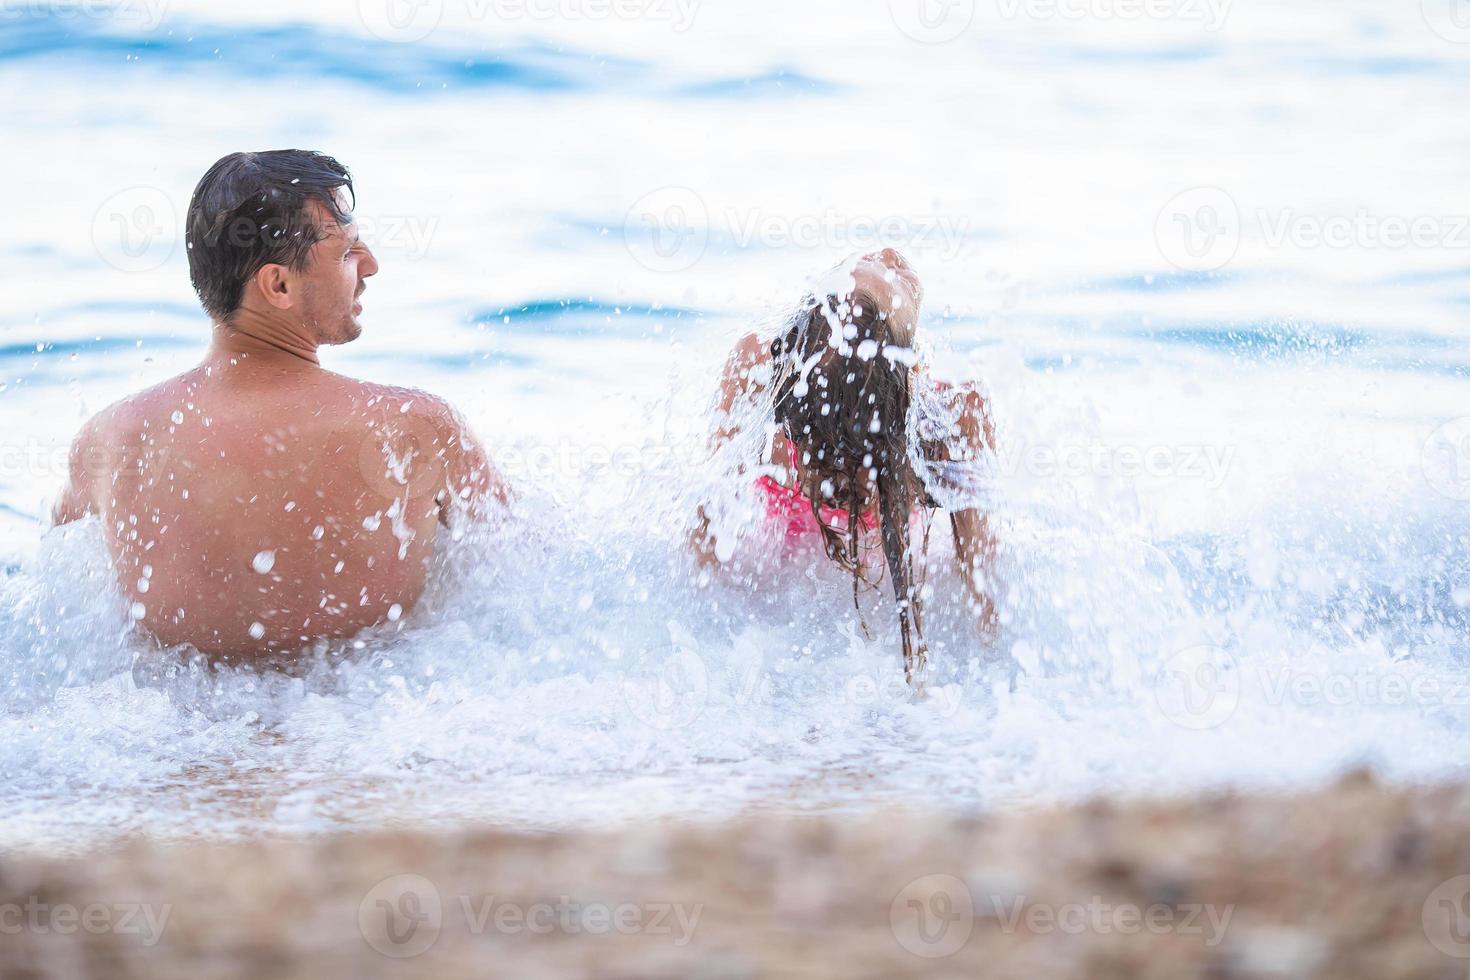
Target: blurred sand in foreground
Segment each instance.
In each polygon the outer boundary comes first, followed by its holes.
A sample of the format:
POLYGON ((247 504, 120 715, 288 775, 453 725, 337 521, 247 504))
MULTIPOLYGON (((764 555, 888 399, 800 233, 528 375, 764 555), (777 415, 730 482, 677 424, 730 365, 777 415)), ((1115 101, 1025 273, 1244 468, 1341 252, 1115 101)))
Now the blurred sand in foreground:
POLYGON ((400 832, 222 845, 134 843, 77 860, 10 855, 0 860, 0 977, 208 978, 439 977, 571 977, 658 978, 983 976, 1000 978, 1465 977, 1470 974, 1470 791, 1460 785, 1400 791, 1356 773, 1321 791, 1281 796, 1233 795, 1169 802, 1103 803, 965 819, 911 812, 861 817, 754 816, 719 825, 653 823, 608 831, 540 836, 489 830, 437 836, 400 832))

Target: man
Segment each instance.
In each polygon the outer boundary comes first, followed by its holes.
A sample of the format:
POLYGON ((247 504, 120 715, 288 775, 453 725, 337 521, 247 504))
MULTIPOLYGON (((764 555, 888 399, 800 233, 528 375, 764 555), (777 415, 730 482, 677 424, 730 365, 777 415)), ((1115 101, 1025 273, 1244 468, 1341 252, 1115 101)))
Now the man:
POLYGON ((318 347, 350 342, 361 334, 359 297, 379 264, 358 234, 351 212, 355 197, 349 172, 333 158, 305 150, 229 154, 205 173, 189 203, 186 233, 191 280, 214 327, 211 345, 200 366, 109 407, 88 422, 73 442, 68 483, 54 507, 56 525, 97 513, 120 584, 141 627, 164 645, 188 643, 219 660, 251 660, 287 652, 319 638, 343 637, 406 614, 422 595, 439 524, 461 526, 505 501, 505 492, 486 455, 450 404, 423 391, 357 381, 321 368, 318 347))

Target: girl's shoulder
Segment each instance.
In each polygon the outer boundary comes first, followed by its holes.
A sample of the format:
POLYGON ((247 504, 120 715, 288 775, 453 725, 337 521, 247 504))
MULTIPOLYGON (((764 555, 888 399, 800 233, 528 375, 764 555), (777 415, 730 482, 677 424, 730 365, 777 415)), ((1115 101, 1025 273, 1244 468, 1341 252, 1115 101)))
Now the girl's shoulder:
POLYGON ((933 371, 922 371, 916 381, 913 402, 913 422, 921 457, 928 462, 974 462, 994 447, 994 428, 991 418, 988 392, 980 380, 937 376, 933 371))
POLYGON ((971 379, 962 380, 937 378, 930 375, 919 379, 915 387, 912 418, 917 442, 911 444, 911 458, 916 473, 932 505, 952 512, 984 505, 990 498, 994 481, 994 429, 991 423, 988 394, 982 382, 971 379))
POLYGON ((940 376, 931 370, 920 371, 914 391, 914 401, 919 412, 921 422, 928 418, 933 423, 955 425, 963 420, 983 421, 989 418, 989 394, 983 382, 977 379, 957 379, 940 376))
POLYGON ((722 399, 727 410, 731 402, 739 397, 753 395, 763 390, 769 384, 771 371, 771 354, 769 342, 756 333, 752 332, 740 338, 735 344, 725 364, 721 379, 722 399))

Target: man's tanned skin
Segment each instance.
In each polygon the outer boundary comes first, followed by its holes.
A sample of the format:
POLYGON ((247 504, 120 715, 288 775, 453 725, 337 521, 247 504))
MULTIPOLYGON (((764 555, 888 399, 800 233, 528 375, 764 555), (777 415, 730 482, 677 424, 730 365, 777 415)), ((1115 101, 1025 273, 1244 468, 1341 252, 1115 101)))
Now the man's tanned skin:
POLYGON ((268 263, 251 275, 228 322, 214 322, 211 348, 198 367, 109 407, 88 422, 72 444, 70 481, 54 506, 57 525, 97 513, 121 587, 140 626, 164 645, 190 644, 217 659, 248 662, 287 652, 319 638, 343 637, 407 613, 422 594, 439 524, 472 520, 505 500, 505 491, 462 419, 445 401, 419 390, 361 382, 320 368, 317 347, 348 342, 360 335, 358 297, 379 266, 349 217, 344 226, 317 202, 309 202, 322 235, 302 270, 268 263))

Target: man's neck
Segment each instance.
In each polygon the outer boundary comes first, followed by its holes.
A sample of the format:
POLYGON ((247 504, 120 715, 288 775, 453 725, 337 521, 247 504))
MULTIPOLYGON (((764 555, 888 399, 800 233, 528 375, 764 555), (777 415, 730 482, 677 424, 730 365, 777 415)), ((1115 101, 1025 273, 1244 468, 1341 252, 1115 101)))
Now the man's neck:
POLYGON ((300 326, 277 321, 242 308, 235 313, 228 324, 217 321, 214 325, 211 352, 211 357, 235 359, 247 358, 257 363, 278 363, 284 366, 319 366, 316 343, 305 335, 300 326))

